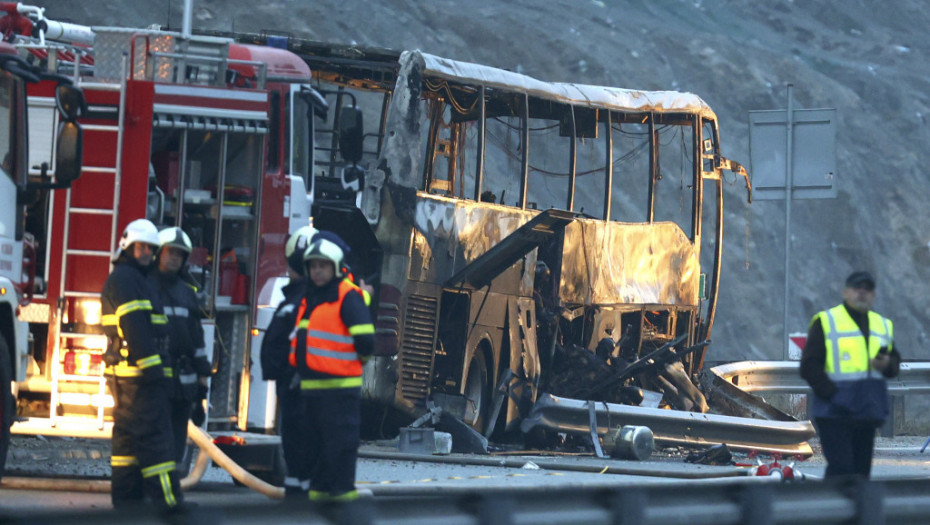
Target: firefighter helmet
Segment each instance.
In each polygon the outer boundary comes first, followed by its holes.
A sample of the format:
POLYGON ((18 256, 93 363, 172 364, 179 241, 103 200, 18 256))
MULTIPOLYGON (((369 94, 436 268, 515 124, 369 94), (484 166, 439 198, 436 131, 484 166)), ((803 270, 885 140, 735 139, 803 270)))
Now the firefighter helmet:
POLYGON ((187 254, 190 254, 192 250, 192 244, 188 235, 179 227, 169 227, 158 233, 159 243, 159 248, 160 250, 166 247, 172 247, 177 248, 183 251, 187 254))
POLYGON ((125 251, 129 250, 132 244, 138 242, 148 244, 156 248, 160 245, 158 231, 155 225, 150 221, 146 219, 138 219, 129 223, 124 230, 118 244, 119 251, 125 251))
POLYGON ((309 245, 311 240, 318 230, 309 225, 301 228, 294 232, 289 238, 285 246, 285 256, 287 261, 288 267, 298 275, 305 276, 306 272, 303 262, 304 253, 309 245))
POLYGON ((303 257, 304 263, 314 260, 324 260, 332 262, 334 266, 335 277, 343 277, 343 263, 344 253, 337 243, 325 238, 317 238, 312 241, 304 253, 303 257))

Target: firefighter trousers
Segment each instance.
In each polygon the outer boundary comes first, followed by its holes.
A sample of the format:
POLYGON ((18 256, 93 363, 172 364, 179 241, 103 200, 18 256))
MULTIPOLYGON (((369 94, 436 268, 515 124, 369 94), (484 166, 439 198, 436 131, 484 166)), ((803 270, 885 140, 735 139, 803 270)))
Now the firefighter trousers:
POLYGON ((111 459, 111 496, 114 508, 140 504, 147 496, 156 507, 172 508, 182 503, 183 499, 175 466, 169 395, 171 385, 169 380, 143 380, 139 378, 110 377, 111 390, 114 394, 115 404, 113 412, 114 423, 111 444, 112 448, 111 459))
MULTIPOLYGON (((192 410, 192 401, 186 397, 182 396, 178 396, 171 399, 170 403, 171 407, 170 412, 173 441, 174 460, 180 465, 182 464, 187 447, 188 425, 192 410)), ((179 476, 186 475, 186 472, 178 472, 179 476)))
POLYGON ((276 390, 280 413, 279 423, 282 446, 287 473, 284 482, 285 498, 305 500, 309 489, 309 476, 306 472, 306 466, 302 456, 304 448, 301 442, 301 421, 303 417, 303 401, 299 387, 291 384, 291 379, 276 381, 276 390))
POLYGON ((311 501, 349 501, 358 497, 355 487, 356 464, 360 439, 360 388, 347 388, 307 392, 303 392, 303 412, 302 427, 305 469, 310 478, 310 490, 308 496, 311 501))

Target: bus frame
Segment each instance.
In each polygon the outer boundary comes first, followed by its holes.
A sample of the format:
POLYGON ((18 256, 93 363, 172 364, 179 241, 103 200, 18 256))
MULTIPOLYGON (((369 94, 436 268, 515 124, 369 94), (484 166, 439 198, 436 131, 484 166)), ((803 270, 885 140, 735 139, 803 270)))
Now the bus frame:
MULTIPOLYGON (((554 389, 568 349, 584 349, 595 355, 599 344, 610 343, 605 359, 632 361, 663 347, 692 348, 711 337, 719 291, 723 232, 723 170, 730 170, 750 181, 743 167, 721 156, 716 114, 701 98, 689 93, 634 90, 542 81, 517 73, 414 51, 335 47, 297 41, 288 46, 310 64, 318 89, 335 109, 326 124, 318 126, 313 218, 315 227, 336 231, 351 244, 353 271, 375 286, 376 354, 364 372, 363 400, 414 418, 433 404, 453 413, 483 433, 515 429, 541 392, 554 389), (622 184, 639 184, 639 220, 618 221, 614 213, 624 192, 617 167, 638 155, 639 179, 623 173, 622 184), (678 163, 679 223, 658 218, 657 195, 674 181, 665 165, 678 163), (549 155, 530 138, 539 131, 564 154, 549 155), (577 170, 583 155, 603 154, 603 164, 584 172, 577 170), (619 152, 615 145, 625 128, 633 129, 635 147, 619 152), (541 188, 561 179, 565 192, 535 199, 541 188), (595 172, 604 179, 604 188, 593 192, 581 181, 595 172), (586 193, 589 204, 600 195, 599 205, 583 210, 577 200, 586 193), (664 154, 674 141, 683 153, 664 154), (494 147, 511 149, 492 159, 494 147)), ((679 360, 692 383, 702 367, 707 347, 703 345, 679 360)), ((660 371, 634 379, 634 383, 672 398, 660 371)), ((694 399, 680 409, 707 410, 694 399)))

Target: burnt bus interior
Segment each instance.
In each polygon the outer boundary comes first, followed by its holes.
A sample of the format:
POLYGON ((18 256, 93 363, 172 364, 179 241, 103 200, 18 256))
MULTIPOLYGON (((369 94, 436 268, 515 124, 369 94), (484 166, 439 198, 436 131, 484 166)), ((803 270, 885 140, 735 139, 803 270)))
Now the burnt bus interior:
MULTIPOLYGON (((584 106, 501 88, 426 76, 410 91, 419 94, 423 110, 418 114, 421 156, 418 191, 497 210, 546 210, 548 233, 534 237, 529 231, 513 232, 492 257, 469 265, 444 282, 438 298, 435 342, 424 399, 465 396, 465 420, 480 430, 487 430, 495 388, 512 367, 510 340, 505 334, 496 349, 467 348, 465 343, 476 308, 492 308, 482 287, 522 261, 530 269, 532 307, 520 330, 532 331, 538 353, 538 371, 510 381, 523 381, 525 398, 544 391, 573 397, 639 404, 644 394, 629 386, 665 393, 662 403, 674 408, 706 410, 706 404, 680 385, 682 379, 690 383, 700 368, 706 347, 699 344, 710 332, 716 288, 716 250, 700 249, 705 223, 715 241, 717 196, 702 199, 702 176, 715 170, 712 160, 717 152, 716 123, 695 113, 631 112, 584 106), (565 226, 579 222, 582 229, 606 221, 627 224, 675 223, 700 256, 702 268, 710 268, 714 274, 700 277, 698 304, 666 304, 567 302, 560 297, 566 251, 601 248, 572 238, 565 226), (683 365, 675 378, 669 379, 656 365, 615 385, 600 386, 622 366, 666 350, 670 347, 690 350, 678 359, 683 365)), ((399 66, 397 53, 370 51, 368 55, 347 57, 326 49, 307 49, 302 55, 314 72, 315 88, 328 99, 327 119, 316 126, 314 225, 319 228, 336 230, 353 245, 351 264, 357 276, 377 281, 382 258, 376 237, 357 207, 357 191, 382 161, 386 122, 399 66), (345 153, 347 142, 339 139, 351 133, 361 134, 362 151, 345 153)), ((377 311, 379 328, 396 328, 397 312, 377 311)))

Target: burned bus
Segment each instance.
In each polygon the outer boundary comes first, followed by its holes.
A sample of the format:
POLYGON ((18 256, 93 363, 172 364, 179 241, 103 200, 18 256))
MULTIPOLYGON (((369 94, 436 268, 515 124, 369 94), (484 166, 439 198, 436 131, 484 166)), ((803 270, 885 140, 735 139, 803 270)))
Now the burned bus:
POLYGON ((316 90, 327 98, 329 114, 314 130, 313 224, 337 232, 353 247, 349 260, 354 275, 375 286, 376 356, 365 367, 363 397, 368 404, 414 417, 433 404, 453 413, 481 432, 514 430, 542 391, 585 399, 614 397, 635 405, 643 401, 643 390, 662 393, 662 403, 686 410, 707 410, 693 377, 702 366, 715 316, 722 246, 723 169, 747 176, 741 166, 721 156, 718 123, 713 110, 697 95, 668 91, 654 92, 541 81, 522 74, 422 53, 329 46, 297 41, 288 46, 311 65, 316 90), (671 376, 648 365, 669 361, 677 367, 671 376), (634 374, 611 373, 638 364, 634 374), (590 362, 607 366, 605 374, 590 362))

